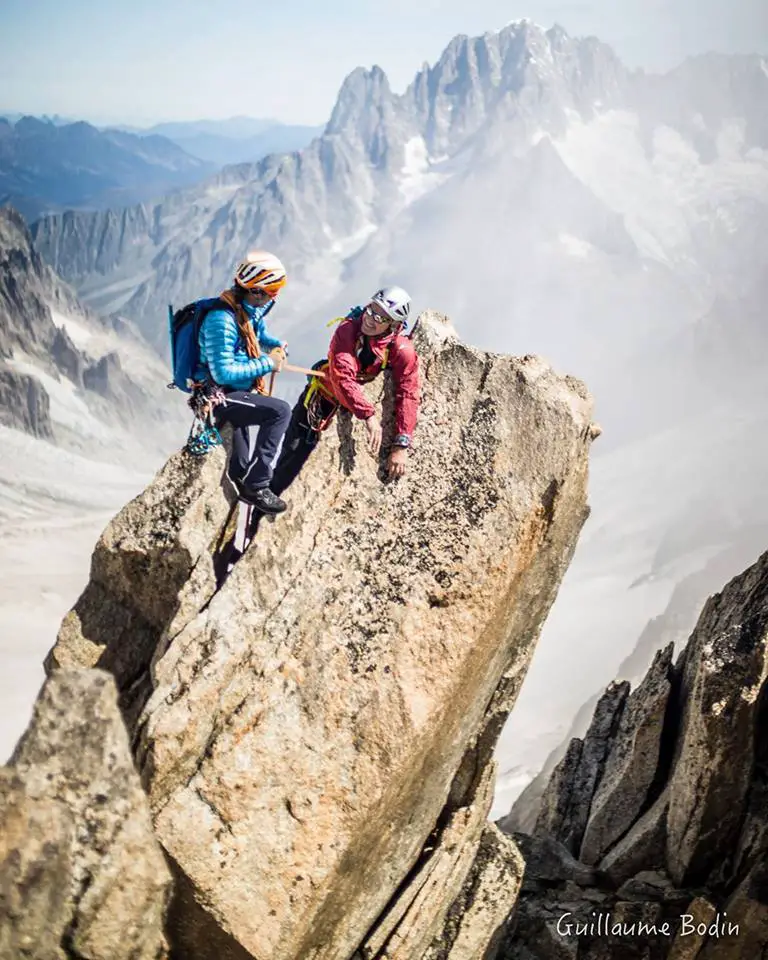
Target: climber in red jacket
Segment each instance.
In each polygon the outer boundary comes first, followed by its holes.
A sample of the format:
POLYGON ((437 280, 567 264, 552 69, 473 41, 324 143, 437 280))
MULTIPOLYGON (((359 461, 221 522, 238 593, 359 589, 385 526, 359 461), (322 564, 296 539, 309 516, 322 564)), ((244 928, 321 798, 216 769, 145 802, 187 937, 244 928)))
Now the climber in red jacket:
POLYGON ((395 435, 388 457, 389 477, 400 477, 406 472, 408 452, 417 420, 419 403, 419 380, 418 359, 412 341, 404 335, 410 311, 410 297, 401 287, 389 287, 377 291, 365 307, 356 307, 342 320, 331 341, 327 358, 315 364, 315 369, 325 372, 325 377, 312 379, 296 403, 272 480, 271 489, 278 496, 293 482, 340 406, 365 422, 370 453, 378 455, 382 440, 382 430, 375 408, 362 391, 361 384, 371 381, 386 368, 391 370, 395 388, 395 435))

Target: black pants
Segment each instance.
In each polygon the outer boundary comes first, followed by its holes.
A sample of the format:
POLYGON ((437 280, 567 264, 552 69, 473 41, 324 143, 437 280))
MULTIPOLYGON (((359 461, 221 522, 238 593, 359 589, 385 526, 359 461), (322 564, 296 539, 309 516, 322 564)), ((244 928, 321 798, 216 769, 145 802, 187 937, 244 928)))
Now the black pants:
MULTIPOLYGON (((289 426, 286 432, 280 456, 276 465, 270 486, 273 492, 279 496, 296 478, 318 443, 321 435, 310 426, 304 402, 306 387, 293 409, 289 426)), ((321 416, 326 416, 334 410, 336 406, 321 398, 319 412, 321 416)))
POLYGON ((271 465, 289 421, 291 410, 289 404, 281 399, 243 391, 232 391, 226 394, 226 403, 215 406, 215 415, 217 426, 228 423, 233 426, 233 448, 228 468, 229 477, 254 489, 268 486, 272 475, 271 465), (259 426, 253 456, 250 455, 250 441, 249 428, 253 426, 259 426))

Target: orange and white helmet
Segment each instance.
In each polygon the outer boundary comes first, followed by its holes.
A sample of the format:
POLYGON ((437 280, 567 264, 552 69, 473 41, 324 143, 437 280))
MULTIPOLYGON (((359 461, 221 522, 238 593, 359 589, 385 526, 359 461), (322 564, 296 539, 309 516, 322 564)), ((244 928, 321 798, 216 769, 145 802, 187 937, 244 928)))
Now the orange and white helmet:
POLYGON ((249 253, 239 264, 236 270, 234 280, 237 285, 248 290, 262 290, 274 298, 287 281, 286 271, 281 261, 274 255, 266 251, 258 250, 249 253))

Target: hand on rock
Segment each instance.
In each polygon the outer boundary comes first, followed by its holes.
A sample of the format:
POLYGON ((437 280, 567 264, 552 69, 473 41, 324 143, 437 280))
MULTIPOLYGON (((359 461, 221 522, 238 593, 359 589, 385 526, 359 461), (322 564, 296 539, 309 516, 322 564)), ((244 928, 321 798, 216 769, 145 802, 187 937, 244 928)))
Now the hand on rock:
POLYGON ((390 478, 395 478, 403 476, 406 472, 407 468, 407 459, 408 455, 406 449, 401 447, 395 447, 390 451, 388 459, 388 470, 390 478))
POLYGON ((382 437, 382 429, 377 417, 374 415, 364 421, 368 438, 368 448, 370 453, 374 456, 378 454, 381 447, 382 437))

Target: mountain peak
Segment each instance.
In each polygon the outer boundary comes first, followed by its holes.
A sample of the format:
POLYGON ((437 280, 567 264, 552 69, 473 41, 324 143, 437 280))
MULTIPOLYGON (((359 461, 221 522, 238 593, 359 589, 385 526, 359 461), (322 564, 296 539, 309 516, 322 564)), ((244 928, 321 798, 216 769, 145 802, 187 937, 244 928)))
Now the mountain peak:
POLYGON ((378 116, 392 103, 393 97, 386 74, 380 66, 374 65, 370 70, 363 67, 356 67, 343 81, 336 103, 326 129, 327 134, 347 132, 354 128, 362 133, 362 127, 370 125, 370 119, 378 116))
POLYGON ((545 33, 545 28, 541 25, 529 18, 524 17, 508 21, 502 29, 504 30, 511 29, 517 31, 533 29, 542 33, 545 33))
POLYGON ((360 66, 351 71, 342 83, 338 97, 340 101, 345 95, 362 90, 383 88, 389 91, 388 79, 383 69, 375 63, 370 69, 360 66))
POLYGON ((25 115, 15 122, 14 128, 18 134, 22 134, 40 132, 54 126, 50 121, 47 122, 30 115, 25 115))
POLYGON ((552 40, 569 38, 569 35, 563 26, 558 23, 554 23, 546 32, 547 36, 552 40))

